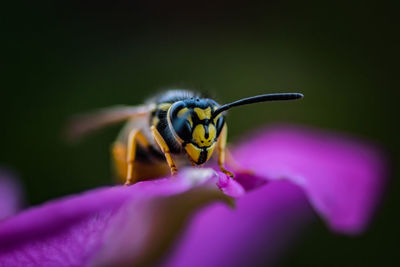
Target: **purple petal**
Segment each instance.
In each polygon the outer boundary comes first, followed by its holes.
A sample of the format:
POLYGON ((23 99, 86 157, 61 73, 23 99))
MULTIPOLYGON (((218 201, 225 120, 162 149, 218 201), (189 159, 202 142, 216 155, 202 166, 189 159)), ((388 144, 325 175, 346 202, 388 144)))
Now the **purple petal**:
MULTIPOLYGON (((243 186, 235 180, 230 178, 230 177, 221 172, 219 172, 217 186, 227 195, 233 197, 239 197, 244 195, 245 194, 245 190, 243 186)), ((255 179, 251 179, 252 181, 255 179)))
POLYGON ((109 266, 158 264, 168 266, 250 266, 274 262, 287 244, 314 216, 310 203, 324 217, 333 229, 351 234, 363 229, 371 215, 382 188, 384 171, 379 155, 373 149, 339 138, 297 129, 284 128, 266 133, 259 133, 248 142, 234 151, 236 159, 247 169, 253 169, 258 176, 239 174, 236 180, 231 180, 209 169, 181 172, 180 177, 139 183, 129 188, 116 187, 95 190, 82 195, 59 200, 25 212, 0 224, 0 262, 5 265, 71 266, 94 265, 109 266), (196 216, 179 243, 175 243, 175 251, 163 262, 157 262, 165 253, 193 210, 216 199, 225 199, 217 187, 230 196, 243 196, 237 200, 237 210, 232 210, 222 205, 213 205, 206 208, 196 216))
POLYGON ((169 258, 165 259, 163 266, 179 267, 192 266, 260 266, 273 265, 284 250, 300 230, 314 218, 312 210, 302 189, 287 181, 277 181, 250 192, 236 201, 236 208, 232 210, 222 205, 213 205, 206 208, 195 216, 192 222, 169 258))
POLYGON ((382 155, 372 146, 355 141, 347 137, 329 134, 319 131, 312 131, 304 128, 287 126, 272 129, 266 132, 261 132, 245 139, 244 143, 234 150, 235 159, 247 168, 251 169, 257 174, 270 180, 287 179, 300 186, 306 193, 312 205, 333 230, 349 234, 355 234, 364 230, 373 214, 385 183, 385 167, 382 155))
POLYGON ((10 172, 0 168, 0 221, 14 214, 20 209, 22 200, 20 185, 18 183, 10 172))
POLYGON ((380 154, 370 146, 351 141, 347 138, 331 136, 323 133, 288 127, 258 133, 252 137, 246 138, 244 143, 233 151, 235 158, 243 168, 255 171, 257 176, 240 173, 236 176, 236 180, 248 193, 236 201, 237 205, 236 210, 231 210, 221 205, 210 206, 196 216, 171 255, 165 259, 164 266, 178 267, 182 266, 255 266, 276 265, 276 261, 285 249, 309 222, 315 218, 313 208, 322 214, 332 229, 346 233, 356 233, 364 229, 375 207, 384 184, 384 167, 380 154))
POLYGON ((167 247, 181 227, 187 217, 195 208, 215 200, 228 200, 215 185, 216 173, 211 170, 193 170, 174 178, 143 182, 127 187, 120 186, 97 189, 78 195, 50 202, 23 212, 14 217, 4 221, 0 225, 0 263, 6 266, 20 266, 24 265, 45 266, 73 266, 123 264, 151 262, 157 259, 154 255, 162 255, 167 247), (157 251, 150 249, 161 245, 157 251), (175 214, 172 218, 168 214, 175 214))

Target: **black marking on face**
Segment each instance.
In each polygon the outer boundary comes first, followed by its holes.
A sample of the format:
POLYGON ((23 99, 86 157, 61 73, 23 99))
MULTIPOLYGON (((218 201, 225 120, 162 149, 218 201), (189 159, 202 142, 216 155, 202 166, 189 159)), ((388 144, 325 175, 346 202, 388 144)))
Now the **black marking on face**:
POLYGON ((204 137, 205 135, 205 139, 208 139, 209 137, 209 129, 208 125, 203 125, 205 132, 204 137))
POLYGON ((202 149, 200 155, 196 164, 201 165, 199 164, 204 164, 206 162, 207 158, 207 151, 206 149, 202 149))

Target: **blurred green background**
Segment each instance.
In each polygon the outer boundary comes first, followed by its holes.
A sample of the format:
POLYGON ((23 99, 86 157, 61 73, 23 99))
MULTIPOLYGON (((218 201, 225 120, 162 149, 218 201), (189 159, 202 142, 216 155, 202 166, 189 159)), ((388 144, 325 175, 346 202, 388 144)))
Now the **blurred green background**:
POLYGON ((398 8, 390 2, 290 1, 231 2, 141 1, 59 1, 55 3, 38 2, 7 4, 2 11, 2 63, 1 98, 0 165, 15 169, 24 183, 28 204, 38 204, 50 199, 111 183, 109 146, 118 133, 119 125, 96 133, 77 144, 68 144, 62 138, 62 129, 71 115, 117 104, 141 104, 145 98, 165 88, 186 88, 208 92, 222 103, 261 93, 298 91, 305 94, 305 98, 299 102, 261 104, 230 111, 228 119, 231 142, 252 129, 275 122, 294 122, 353 134, 381 145, 388 153, 393 169, 389 186, 381 208, 367 233, 359 237, 344 237, 330 233, 321 221, 316 222, 283 260, 282 265, 366 266, 389 265, 399 262, 398 257, 400 186, 398 179, 399 143, 397 100, 398 70, 398 26, 395 22, 398 8))

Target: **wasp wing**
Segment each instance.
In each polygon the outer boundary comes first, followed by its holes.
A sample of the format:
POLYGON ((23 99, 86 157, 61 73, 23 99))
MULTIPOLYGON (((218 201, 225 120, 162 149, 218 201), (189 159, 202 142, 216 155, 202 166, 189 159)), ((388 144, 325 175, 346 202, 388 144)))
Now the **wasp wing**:
POLYGON ((154 105, 145 105, 141 106, 116 106, 97 110, 93 112, 81 115, 74 116, 67 125, 66 130, 66 135, 67 139, 71 140, 75 140, 79 139, 92 132, 110 125, 122 122, 137 117, 142 117, 147 116, 151 113, 154 108, 154 105))

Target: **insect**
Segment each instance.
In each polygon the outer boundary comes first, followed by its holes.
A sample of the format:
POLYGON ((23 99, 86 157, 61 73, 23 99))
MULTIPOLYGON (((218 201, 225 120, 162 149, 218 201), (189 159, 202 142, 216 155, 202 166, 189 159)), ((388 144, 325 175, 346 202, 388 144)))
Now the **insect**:
POLYGON ((75 118, 70 126, 69 132, 71 137, 78 137, 102 127, 119 122, 127 121, 112 146, 111 152, 117 176, 128 185, 136 182, 140 179, 152 178, 164 175, 169 172, 173 175, 178 171, 176 162, 183 162, 185 154, 193 166, 202 165, 209 160, 215 150, 218 150, 218 163, 220 170, 231 177, 235 176, 225 168, 225 161, 227 134, 227 127, 224 113, 231 108, 254 103, 279 100, 292 100, 302 98, 302 94, 294 93, 265 94, 242 99, 228 104, 221 105, 212 99, 206 98, 195 92, 183 90, 169 90, 150 99, 142 106, 118 106, 100 110, 96 112, 75 118))

